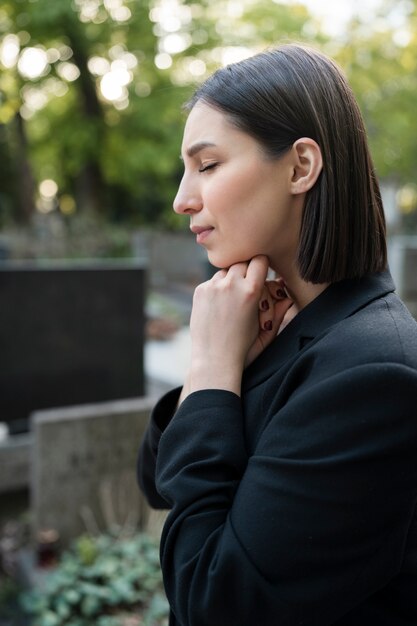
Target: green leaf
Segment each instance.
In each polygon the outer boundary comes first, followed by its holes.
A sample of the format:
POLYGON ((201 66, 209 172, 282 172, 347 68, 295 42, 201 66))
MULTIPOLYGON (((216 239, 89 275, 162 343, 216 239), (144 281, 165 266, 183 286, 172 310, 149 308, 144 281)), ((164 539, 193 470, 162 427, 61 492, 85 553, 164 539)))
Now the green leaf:
POLYGON ((62 622, 61 618, 55 613, 51 611, 47 611, 38 619, 37 624, 37 626, 59 626, 63 623, 62 622))
POLYGON ((145 614, 145 625, 150 625, 156 621, 154 620, 160 620, 169 616, 169 605, 166 597, 161 594, 156 594, 152 599, 148 609, 145 614))
POLYGON ((71 607, 64 598, 60 597, 62 598, 58 598, 55 604, 55 609, 58 616, 63 620, 65 620, 70 617, 71 613, 71 607))
POLYGON ((87 617, 91 617, 97 615, 102 607, 102 603, 99 597, 95 596, 86 596, 82 601, 80 607, 82 615, 87 617))
POLYGON ((67 603, 72 604, 76 604, 80 601, 81 597, 81 595, 79 591, 75 589, 69 589, 63 592, 63 597, 67 603))

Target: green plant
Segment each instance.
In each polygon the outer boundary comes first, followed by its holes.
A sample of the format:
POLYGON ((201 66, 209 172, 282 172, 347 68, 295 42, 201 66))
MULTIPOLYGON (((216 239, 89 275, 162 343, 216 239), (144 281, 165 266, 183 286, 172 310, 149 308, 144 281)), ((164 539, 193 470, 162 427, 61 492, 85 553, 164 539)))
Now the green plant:
POLYGON ((41 587, 22 594, 21 599, 24 610, 32 616, 34 626, 165 626, 168 622, 168 603, 164 595, 159 560, 159 550, 158 543, 148 535, 141 533, 126 539, 116 538, 109 534, 103 534, 96 538, 87 536, 80 537, 69 550, 63 554, 58 566, 46 576, 41 587))
POLYGON ((12 619, 15 614, 19 596, 20 588, 15 581, 0 572, 0 624, 6 623, 7 624, 13 624, 12 619))

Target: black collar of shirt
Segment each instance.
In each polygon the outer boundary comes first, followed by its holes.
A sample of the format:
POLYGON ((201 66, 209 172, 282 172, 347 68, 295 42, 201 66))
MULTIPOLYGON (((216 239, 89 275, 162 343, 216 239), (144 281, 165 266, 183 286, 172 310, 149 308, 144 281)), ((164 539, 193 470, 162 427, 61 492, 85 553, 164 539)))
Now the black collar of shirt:
POLYGON ((395 286, 389 270, 382 272, 365 276, 359 279, 350 279, 331 284, 322 293, 303 309, 294 318, 259 357, 245 370, 243 378, 243 390, 251 388, 264 380, 318 336, 326 332, 335 324, 353 314, 371 302, 395 290, 395 286))

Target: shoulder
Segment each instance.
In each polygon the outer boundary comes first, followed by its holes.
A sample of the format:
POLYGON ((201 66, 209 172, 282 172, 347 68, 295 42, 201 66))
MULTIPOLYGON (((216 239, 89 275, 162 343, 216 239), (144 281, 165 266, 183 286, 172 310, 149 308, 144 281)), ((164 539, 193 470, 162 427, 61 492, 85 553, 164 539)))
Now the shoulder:
POLYGON ((264 394, 264 400, 276 406, 272 399, 278 395, 280 401, 289 402, 288 407, 297 405, 297 411, 322 410, 326 413, 324 405, 332 406, 335 413, 343 413, 345 407, 358 414, 375 415, 385 412, 395 419, 400 412, 415 422, 415 399, 417 395, 417 325, 399 298, 394 293, 375 300, 336 323, 309 341, 285 369, 285 375, 280 372, 270 379, 264 394))
POLYGON ((312 344, 312 350, 323 364, 327 363, 330 371, 336 372, 341 368, 346 369, 362 365, 377 364, 390 364, 404 367, 415 371, 417 376, 417 324, 396 294, 392 293, 375 300, 348 317, 338 322, 312 344))
POLYGON ((279 385, 272 377, 264 390, 263 405, 270 407, 268 424, 262 438, 261 453, 271 453, 276 441, 275 432, 279 438, 279 447, 285 449, 285 454, 297 456, 305 454, 338 456, 350 446, 358 453, 359 448, 368 451, 372 448, 376 455, 385 450, 395 457, 400 452, 406 456, 412 451, 412 463, 415 471, 415 445, 417 434, 416 404, 417 390, 417 325, 405 307, 394 293, 370 303, 334 325, 310 341, 290 363, 279 385))

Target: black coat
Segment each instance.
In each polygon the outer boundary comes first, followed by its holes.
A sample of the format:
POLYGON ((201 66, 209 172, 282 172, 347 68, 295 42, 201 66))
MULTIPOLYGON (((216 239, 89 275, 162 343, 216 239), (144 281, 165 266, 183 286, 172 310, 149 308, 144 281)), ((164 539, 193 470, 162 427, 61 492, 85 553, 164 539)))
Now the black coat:
POLYGON ((189 395, 172 418, 179 390, 166 395, 155 408, 141 448, 138 466, 139 482, 152 506, 171 508, 162 536, 161 557, 165 587, 172 609, 171 624, 186 626, 408 626, 417 624, 417 325, 395 293, 389 272, 334 284, 300 312, 244 374, 242 398, 223 390, 202 390, 189 395))

